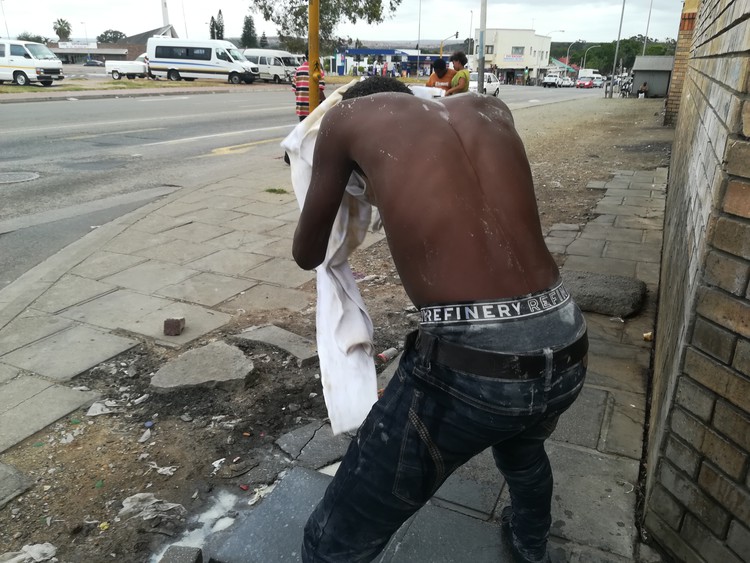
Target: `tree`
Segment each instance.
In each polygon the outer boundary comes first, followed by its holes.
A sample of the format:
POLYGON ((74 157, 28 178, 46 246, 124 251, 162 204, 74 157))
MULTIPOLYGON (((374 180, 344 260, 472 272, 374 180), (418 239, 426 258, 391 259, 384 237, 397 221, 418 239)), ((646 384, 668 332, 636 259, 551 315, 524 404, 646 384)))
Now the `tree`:
MULTIPOLYGON (((320 37, 324 41, 332 40, 336 26, 343 20, 356 24, 360 19, 369 24, 382 23, 387 15, 394 13, 403 0, 331 0, 320 3, 319 30, 320 37)), ((251 0, 251 7, 259 11, 265 20, 273 22, 277 26, 279 35, 299 37, 306 37, 308 28, 308 0, 251 0)))
POLYGON ((67 20, 63 19, 57 19, 53 24, 53 30, 57 35, 60 41, 65 41, 69 40, 72 30, 72 26, 67 20))
POLYGON ((279 40, 280 45, 286 50, 292 53, 304 53, 307 47, 307 38, 291 37, 280 35, 279 40))
POLYGON ((213 16, 210 19, 209 25, 210 29, 210 39, 216 39, 216 22, 213 16))
POLYGON ((253 48, 258 47, 258 40, 253 19, 249 14, 244 19, 242 35, 240 41, 242 47, 247 48, 253 48))
POLYGON ((23 32, 17 35, 17 40, 30 41, 44 44, 46 45, 50 40, 50 39, 39 35, 35 35, 28 32, 23 32))
POLYGON ((223 15, 221 10, 219 10, 217 17, 215 21, 216 29, 216 39, 223 40, 224 38, 224 20, 223 15))
POLYGON ((268 46, 268 40, 266 36, 265 32, 263 32, 259 43, 261 48, 267 48, 268 46))
POLYGON ((97 37, 97 43, 115 43, 127 37, 123 32, 115 30, 110 29, 105 31, 97 37))

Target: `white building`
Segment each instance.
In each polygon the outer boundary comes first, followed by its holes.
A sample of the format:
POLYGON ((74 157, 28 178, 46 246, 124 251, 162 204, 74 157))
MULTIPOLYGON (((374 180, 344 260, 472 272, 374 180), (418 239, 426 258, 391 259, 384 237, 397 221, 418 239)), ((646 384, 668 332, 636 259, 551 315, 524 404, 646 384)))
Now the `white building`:
MULTIPOLYGON (((523 83, 526 77, 534 81, 543 75, 548 65, 550 55, 551 37, 537 34, 533 29, 486 29, 484 41, 485 53, 485 69, 492 69, 502 81, 513 83, 523 83)), ((479 29, 475 29, 474 41, 475 52, 470 59, 470 65, 472 69, 477 69, 479 42, 479 29)))

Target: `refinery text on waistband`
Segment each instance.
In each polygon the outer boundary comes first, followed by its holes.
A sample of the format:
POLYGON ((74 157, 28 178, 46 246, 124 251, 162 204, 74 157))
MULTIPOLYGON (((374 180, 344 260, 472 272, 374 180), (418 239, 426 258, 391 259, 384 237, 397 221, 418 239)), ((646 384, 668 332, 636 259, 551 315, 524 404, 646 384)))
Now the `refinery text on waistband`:
POLYGON ((524 318, 548 312, 561 306, 568 302, 571 297, 561 282, 552 289, 525 297, 513 299, 507 299, 495 301, 466 303, 423 307, 420 311, 421 317, 421 324, 446 324, 461 323, 494 322, 524 318))

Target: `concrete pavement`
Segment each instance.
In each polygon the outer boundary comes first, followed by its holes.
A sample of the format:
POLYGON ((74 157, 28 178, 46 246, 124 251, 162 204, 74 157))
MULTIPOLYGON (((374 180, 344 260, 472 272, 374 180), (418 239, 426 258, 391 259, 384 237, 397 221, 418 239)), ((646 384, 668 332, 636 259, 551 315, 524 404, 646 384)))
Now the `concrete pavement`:
MULTIPOLYGON (((184 188, 94 231, 0 290, 0 453, 96 398, 93 393, 74 389, 75 376, 147 339, 177 349, 228 323, 237 311, 283 307, 298 311, 309 305, 308 294, 298 289, 314 276, 297 268, 289 254, 298 211, 286 168, 275 143, 255 148, 271 163, 260 173, 253 171, 201 185, 184 188), (164 318, 184 315, 187 328, 179 337, 165 337, 161 331, 164 318)), ((648 171, 614 171, 613 178, 589 186, 602 191, 597 218, 585 225, 555 225, 545 237, 549 246, 564 262, 564 269, 625 275, 645 281, 650 291, 646 308, 629 320, 587 313, 591 343, 588 380, 580 399, 562 419, 548 447, 557 482, 553 502, 552 552, 556 561, 659 561, 659 556, 640 543, 634 519, 647 397, 647 375, 651 343, 643 335, 653 330, 667 169, 648 171)), ((455 474, 428 505, 400 529, 380 561, 511 561, 502 545, 497 517, 507 498, 507 488, 485 452, 455 474)), ((283 478, 275 491, 255 507, 241 512, 234 526, 203 546, 215 561, 293 561, 298 554, 301 525, 329 479, 321 473, 320 456, 296 457, 296 467, 283 478), (248 533, 258 540, 248 544, 248 533)), ((7 501, 29 484, 10 470, 0 472, 0 500, 7 501)), ((308 446, 314 453, 324 433, 314 433, 308 446)), ((383 235, 370 234, 364 245, 379 241, 383 235)))

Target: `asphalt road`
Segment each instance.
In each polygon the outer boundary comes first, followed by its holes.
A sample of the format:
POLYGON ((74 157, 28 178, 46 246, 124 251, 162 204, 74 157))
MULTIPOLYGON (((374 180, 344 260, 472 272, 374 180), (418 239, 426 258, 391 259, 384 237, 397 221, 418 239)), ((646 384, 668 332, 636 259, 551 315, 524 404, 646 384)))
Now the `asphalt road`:
MULTIPOLYGON (((236 93, 196 94, 143 97, 114 97, 99 99, 76 99, 74 93, 62 100, 0 105, 4 133, 0 139, 0 289, 32 267, 100 225, 181 187, 217 181, 251 165, 247 152, 260 143, 278 143, 298 122, 293 110, 293 95, 287 87, 270 90, 249 86, 236 93)), ((500 97, 513 109, 560 102, 585 96, 603 97, 603 92, 533 87, 501 86, 500 97)), ((89 79, 108 79, 100 67, 65 66, 69 77, 77 71, 100 76, 80 76, 89 79)))

